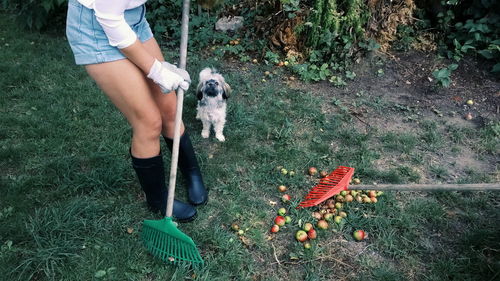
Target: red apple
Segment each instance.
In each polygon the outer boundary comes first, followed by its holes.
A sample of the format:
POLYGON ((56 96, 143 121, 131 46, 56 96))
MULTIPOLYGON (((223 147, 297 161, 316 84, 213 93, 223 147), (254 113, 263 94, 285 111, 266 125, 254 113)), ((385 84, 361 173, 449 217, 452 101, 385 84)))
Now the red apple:
POLYGON ((375 197, 372 197, 370 198, 372 203, 377 203, 378 201, 379 200, 375 197))
POLYGON ((278 232, 280 227, 279 226, 275 224, 276 225, 273 225, 270 231, 271 233, 275 233, 278 232))
POLYGON ((366 238, 366 234, 365 231, 361 230, 356 230, 353 234, 354 239, 358 241, 360 241, 366 238))
POLYGON ((290 201, 291 199, 290 195, 286 194, 284 194, 281 199, 284 203, 286 203, 290 201))
POLYGON ((307 232, 307 234, 309 239, 313 240, 316 239, 317 235, 316 230, 312 228, 307 232))
POLYGON ((317 223, 318 228, 323 229, 323 230, 328 229, 328 225, 327 221, 323 220, 319 220, 317 223))
POLYGON ((316 175, 318 172, 317 168, 313 167, 309 167, 308 172, 309 175, 312 176, 316 175))
POLYGON ((297 230, 295 237, 297 241, 301 242, 305 242, 308 238, 307 233, 305 231, 301 230, 299 230, 298 232, 297 230))
POLYGON ((308 231, 312 229, 313 229, 313 227, 312 223, 306 222, 303 226, 303 230, 307 232, 308 231))
POLYGON ((282 216, 277 216, 274 221, 276 225, 280 226, 284 226, 286 222, 285 218, 282 216))
POLYGON ((280 192, 285 192, 287 189, 288 188, 284 185, 280 185, 279 184, 278 189, 280 192))
POLYGON ((372 190, 371 189, 368 193, 368 196, 371 197, 376 197, 377 196, 376 191, 372 190))

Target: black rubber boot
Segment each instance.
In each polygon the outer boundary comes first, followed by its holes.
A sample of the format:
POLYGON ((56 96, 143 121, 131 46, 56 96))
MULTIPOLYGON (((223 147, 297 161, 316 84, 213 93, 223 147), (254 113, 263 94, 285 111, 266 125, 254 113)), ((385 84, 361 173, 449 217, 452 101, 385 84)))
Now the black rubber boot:
MULTIPOLYGON (((161 154, 151 158, 136 158, 131 155, 132 161, 132 165, 138 177, 141 186, 146 196, 147 203, 150 209, 154 212, 160 212, 164 217, 166 212, 167 190, 165 182, 165 175, 163 161, 161 154)), ((193 220, 197 214, 196 209, 190 205, 174 199, 173 212, 173 217, 180 222, 185 222, 193 220)))
MULTIPOLYGON (((187 132, 185 132, 180 138, 179 151, 179 155, 178 166, 185 179, 187 183, 188 189, 188 199, 190 203, 196 206, 205 204, 208 199, 208 192, 204 185, 202 177, 191 141, 187 132)), ((172 150, 173 144, 173 140, 165 137, 164 138, 170 150, 172 150)))

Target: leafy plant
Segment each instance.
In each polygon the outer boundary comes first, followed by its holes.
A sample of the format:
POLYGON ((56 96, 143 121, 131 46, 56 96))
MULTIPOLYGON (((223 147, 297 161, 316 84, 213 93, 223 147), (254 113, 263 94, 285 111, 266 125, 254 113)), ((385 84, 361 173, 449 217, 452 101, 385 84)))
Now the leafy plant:
POLYGON ((28 1, 20 0, 2 0, 2 4, 3 8, 13 11, 16 16, 17 22, 23 27, 28 29, 39 30, 46 28, 52 25, 63 26, 66 14, 67 0, 26 0, 28 1))
POLYGON ((436 81, 440 86, 447 87, 450 85, 451 81, 451 73, 458 68, 458 64, 451 64, 447 67, 443 68, 434 70, 432 74, 436 81))

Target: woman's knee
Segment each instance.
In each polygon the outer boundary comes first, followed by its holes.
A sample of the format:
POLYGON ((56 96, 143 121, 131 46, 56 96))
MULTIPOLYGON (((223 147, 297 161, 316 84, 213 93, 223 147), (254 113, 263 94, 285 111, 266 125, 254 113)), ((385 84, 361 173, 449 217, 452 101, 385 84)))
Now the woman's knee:
POLYGON ((162 117, 160 113, 154 113, 150 112, 150 113, 138 116, 136 120, 133 125, 134 134, 138 137, 148 139, 157 138, 161 135, 163 128, 163 122, 162 117))

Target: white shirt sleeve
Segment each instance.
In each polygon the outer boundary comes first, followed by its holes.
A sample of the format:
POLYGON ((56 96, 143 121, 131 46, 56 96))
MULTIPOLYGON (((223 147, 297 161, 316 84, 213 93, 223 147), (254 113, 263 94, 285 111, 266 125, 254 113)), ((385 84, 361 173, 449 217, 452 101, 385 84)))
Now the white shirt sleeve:
POLYGON ((99 22, 107 36, 111 46, 115 46, 120 49, 126 48, 131 45, 136 41, 137 37, 135 33, 125 20, 124 16, 124 12, 128 6, 130 1, 128 0, 95 0, 93 9, 94 9, 97 20, 99 22))

